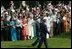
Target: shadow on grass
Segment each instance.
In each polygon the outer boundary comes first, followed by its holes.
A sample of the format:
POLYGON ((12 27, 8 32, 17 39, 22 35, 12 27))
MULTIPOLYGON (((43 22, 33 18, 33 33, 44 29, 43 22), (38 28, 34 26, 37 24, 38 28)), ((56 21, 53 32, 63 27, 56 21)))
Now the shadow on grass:
POLYGON ((16 48, 34 48, 29 44, 23 44, 25 45, 21 44, 23 45, 19 44, 21 45, 9 45, 9 47, 16 48))
POLYGON ((55 38, 66 38, 71 39, 71 32, 63 32, 65 33, 61 33, 60 35, 55 36, 55 38))

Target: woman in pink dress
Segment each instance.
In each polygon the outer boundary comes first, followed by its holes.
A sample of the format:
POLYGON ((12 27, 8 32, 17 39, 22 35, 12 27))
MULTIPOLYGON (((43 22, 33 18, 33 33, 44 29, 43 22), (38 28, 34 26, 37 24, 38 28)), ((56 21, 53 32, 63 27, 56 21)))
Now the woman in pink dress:
POLYGON ((27 18, 26 16, 23 16, 22 23, 22 39, 27 40, 28 38, 28 29, 27 18))

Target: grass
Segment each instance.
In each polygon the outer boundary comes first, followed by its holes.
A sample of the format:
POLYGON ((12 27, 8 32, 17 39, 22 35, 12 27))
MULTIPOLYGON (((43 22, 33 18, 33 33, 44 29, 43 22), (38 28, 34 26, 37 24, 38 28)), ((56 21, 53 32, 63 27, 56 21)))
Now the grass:
MULTIPOLYGON (((59 36, 51 38, 48 39, 48 47, 51 48, 71 48, 71 41, 70 36, 71 38, 70 33, 69 33, 64 33, 59 36), (67 35, 65 38, 65 34, 67 35)), ((22 40, 18 41, 13 41, 15 42, 11 41, 1 41, 1 48, 36 48, 37 46, 38 45, 34 46, 31 46, 31 44, 36 40, 34 39, 30 40, 28 40, 20 41, 22 40)), ((41 48, 45 48, 44 43, 41 47, 41 48)))

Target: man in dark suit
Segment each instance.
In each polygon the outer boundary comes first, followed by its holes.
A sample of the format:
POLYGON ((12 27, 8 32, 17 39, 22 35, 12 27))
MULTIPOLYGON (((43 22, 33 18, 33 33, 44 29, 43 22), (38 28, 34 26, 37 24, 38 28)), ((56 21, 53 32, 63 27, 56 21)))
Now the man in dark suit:
POLYGON ((43 42, 44 42, 45 47, 48 48, 46 37, 47 32, 49 35, 48 29, 47 31, 47 26, 45 25, 45 21, 47 20, 42 20, 42 22, 40 24, 40 34, 39 45, 36 47, 40 48, 43 42))

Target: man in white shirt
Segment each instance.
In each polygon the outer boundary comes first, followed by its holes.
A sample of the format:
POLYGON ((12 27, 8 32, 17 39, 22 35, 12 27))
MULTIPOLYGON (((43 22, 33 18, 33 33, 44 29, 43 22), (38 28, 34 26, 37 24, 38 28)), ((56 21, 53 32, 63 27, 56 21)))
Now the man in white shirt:
POLYGON ((20 40, 21 35, 20 37, 21 33, 22 23, 19 17, 17 18, 16 19, 16 28, 17 36, 17 40, 20 40))
POLYGON ((57 13, 58 12, 54 10, 56 9, 52 10, 52 14, 53 22, 53 32, 54 36, 55 36, 57 32, 56 33, 57 29, 57 24, 56 19, 57 15, 56 17, 57 13))

